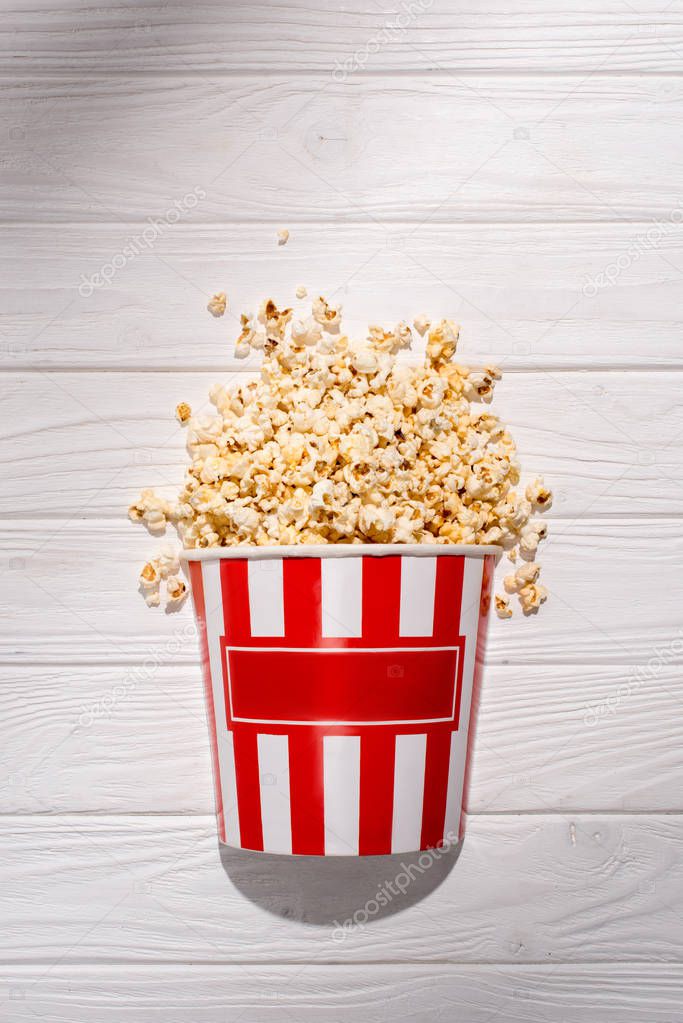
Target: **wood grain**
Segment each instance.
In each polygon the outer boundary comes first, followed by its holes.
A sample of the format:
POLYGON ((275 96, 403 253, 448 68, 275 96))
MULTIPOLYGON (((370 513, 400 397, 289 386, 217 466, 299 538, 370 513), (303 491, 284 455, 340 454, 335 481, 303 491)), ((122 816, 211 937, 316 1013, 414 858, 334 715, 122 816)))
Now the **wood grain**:
MULTIPOLYGON (((175 665, 170 654, 146 670, 141 666, 7 666, 0 669, 0 814, 71 813, 213 813, 213 793, 202 683, 198 664, 175 665)), ((477 731, 469 805, 471 813, 610 811, 683 811, 679 773, 683 731, 680 712, 683 690, 680 666, 657 662, 649 667, 578 665, 510 666, 491 663, 486 670, 477 731)))
POLYGON ((131 1018, 155 1019, 160 1012, 167 1023, 223 1023, 284 1023, 295 1019, 305 1023, 355 1023, 359 1019, 376 1023, 423 1023, 424 1019, 466 1018, 469 1023, 488 1023, 497 1016, 509 1023, 547 1023, 548 1019, 570 1017, 574 1023, 617 1023, 670 1023, 677 1019, 683 988, 683 966, 671 963, 519 965, 319 965, 293 966, 193 964, 147 966, 57 965, 48 971, 38 966, 16 966, 0 970, 0 992, 5 991, 11 1004, 13 1023, 31 1023, 50 1015, 76 1023, 129 1023, 131 1018))
MULTIPOLYGON (((190 461, 184 449, 186 432, 175 420, 174 410, 179 400, 188 401, 197 414, 216 412, 208 401, 209 388, 217 382, 238 380, 234 373, 67 373, 23 371, 0 375, 0 428, 4 441, 0 464, 5 482, 0 497, 0 513, 8 517, 34 516, 79 517, 125 516, 127 507, 144 486, 155 486, 172 498, 190 461)), ((508 424, 517 443, 525 480, 542 473, 555 493, 553 516, 670 515, 683 513, 683 383, 683 373, 609 372, 558 373, 551 371, 508 374, 499 384, 491 408, 508 424)))
POLYGON ((596 815, 471 817, 462 853, 454 865, 451 853, 419 868, 419 856, 341 858, 333 862, 226 850, 219 860, 214 819, 171 816, 5 818, 3 823, 4 901, 0 946, 5 963, 139 963, 205 961, 213 963, 334 963, 439 962, 571 963, 652 960, 681 963, 675 928, 681 911, 683 820, 680 815, 596 815), (378 914, 369 901, 390 881, 396 893, 378 914))
POLYGON ((201 76, 178 73, 134 76, 4 76, 0 83, 0 130, 13 140, 5 165, 0 217, 3 221, 143 221, 149 217, 173 220, 196 188, 202 198, 180 217, 187 223, 270 219, 289 225, 300 221, 413 222, 491 221, 608 221, 680 217, 680 167, 683 154, 683 79, 628 76, 584 77, 473 76, 464 82, 442 73, 413 79, 361 76, 340 84, 328 76, 228 76, 216 83, 201 76), (667 153, 666 160, 653 160, 653 153, 667 153))
POLYGON ((340 6, 332 0, 238 2, 227 5, 216 0, 185 4, 180 0, 160 5, 111 3, 105 8, 93 8, 83 0, 64 0, 58 5, 42 0, 15 0, 5 4, 0 42, 1 63, 8 68, 58 68, 67 70, 196 69, 205 73, 238 69, 343 71, 345 67, 411 72, 443 68, 459 71, 531 69, 599 73, 606 70, 678 71, 683 37, 682 15, 675 4, 663 9, 660 0, 638 0, 638 4, 567 0, 550 5, 542 0, 527 0, 521 13, 500 0, 483 6, 459 0, 440 0, 411 6, 388 2, 369 5, 358 1, 340 6))
POLYGON ((508 369, 563 368, 682 367, 683 298, 678 281, 683 262, 683 229, 677 225, 625 224, 473 224, 427 224, 419 227, 409 223, 388 225, 298 224, 285 248, 276 246, 275 224, 174 225, 145 243, 137 225, 6 225, 0 250, 0 275, 3 285, 0 315, 0 366, 11 368, 236 369, 231 349, 241 311, 255 309, 265 294, 292 305, 297 285, 344 303, 344 323, 351 336, 364 337, 369 322, 412 321, 421 310, 435 317, 454 317, 462 322, 461 357, 493 359, 508 369), (215 290, 227 290, 230 306, 224 319, 214 320, 204 307, 215 290), (105 267, 109 281, 96 288, 88 282, 105 267), (126 246, 134 256, 110 276, 126 246))
MULTIPOLYGON (((158 545, 141 528, 124 521, 5 522, 0 554, 8 570, 1 612, 12 616, 13 630, 0 636, 0 661, 51 664, 106 663, 136 664, 148 656, 195 664, 198 656, 190 606, 171 614, 148 609, 135 591, 139 569, 158 545)), ((557 520, 539 556, 551 598, 539 615, 492 623, 488 647, 490 663, 531 664, 646 664, 653 657, 670 664, 682 663, 679 603, 683 600, 683 582, 679 568, 683 545, 679 519, 595 519, 583 518, 572 522, 557 520)))

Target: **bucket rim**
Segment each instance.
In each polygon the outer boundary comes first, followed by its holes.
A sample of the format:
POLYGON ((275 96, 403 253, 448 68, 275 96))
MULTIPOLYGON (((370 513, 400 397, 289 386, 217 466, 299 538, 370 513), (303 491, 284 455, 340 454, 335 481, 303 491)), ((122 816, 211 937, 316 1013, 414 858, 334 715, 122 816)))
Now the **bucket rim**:
POLYGON ((222 547, 183 549, 180 555, 181 560, 188 562, 233 559, 265 560, 287 558, 327 558, 361 556, 413 556, 417 557, 450 556, 483 557, 491 554, 499 560, 504 550, 500 545, 464 544, 371 544, 314 544, 258 546, 250 545, 222 547))

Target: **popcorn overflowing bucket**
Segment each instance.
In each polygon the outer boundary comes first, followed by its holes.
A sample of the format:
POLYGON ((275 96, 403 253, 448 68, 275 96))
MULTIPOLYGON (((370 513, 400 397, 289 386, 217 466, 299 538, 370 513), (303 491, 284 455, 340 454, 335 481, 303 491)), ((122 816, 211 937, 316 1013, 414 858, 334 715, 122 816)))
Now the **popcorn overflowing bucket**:
POLYGON ((493 569, 499 549, 491 546, 402 545, 357 545, 238 548, 186 550, 200 635, 213 753, 219 840, 233 847, 283 854, 358 855, 401 853, 441 846, 462 838, 468 756, 476 713, 476 693, 483 655, 493 569))

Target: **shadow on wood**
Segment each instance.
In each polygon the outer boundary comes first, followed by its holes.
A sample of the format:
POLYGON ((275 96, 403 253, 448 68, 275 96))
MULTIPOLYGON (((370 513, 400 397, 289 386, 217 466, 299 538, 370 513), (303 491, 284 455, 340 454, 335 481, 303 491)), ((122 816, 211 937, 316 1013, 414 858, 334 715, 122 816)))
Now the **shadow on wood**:
POLYGON ((416 904, 441 885, 457 862, 462 846, 461 842, 448 848, 381 856, 291 856, 241 850, 219 844, 222 865, 235 887, 247 898, 268 912, 280 917, 323 926, 334 926, 343 941, 342 927, 352 929, 373 920, 394 915, 416 904))

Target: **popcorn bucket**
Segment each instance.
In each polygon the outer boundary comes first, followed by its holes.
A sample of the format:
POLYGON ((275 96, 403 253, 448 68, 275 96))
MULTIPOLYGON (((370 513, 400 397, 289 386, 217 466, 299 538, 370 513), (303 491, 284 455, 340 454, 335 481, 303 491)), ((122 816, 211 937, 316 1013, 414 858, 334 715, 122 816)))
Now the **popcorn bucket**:
POLYGON ((319 855, 370 855, 411 852, 445 845, 462 838, 468 755, 476 712, 476 690, 483 655, 493 569, 500 548, 484 546, 406 545, 359 545, 240 547, 186 551, 200 636, 212 746, 219 838, 229 846, 272 853, 319 855))

